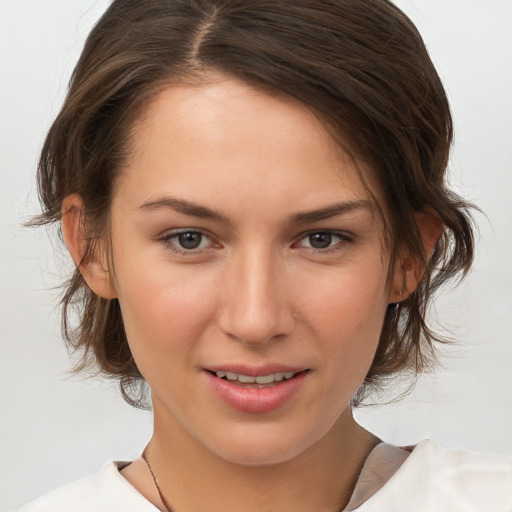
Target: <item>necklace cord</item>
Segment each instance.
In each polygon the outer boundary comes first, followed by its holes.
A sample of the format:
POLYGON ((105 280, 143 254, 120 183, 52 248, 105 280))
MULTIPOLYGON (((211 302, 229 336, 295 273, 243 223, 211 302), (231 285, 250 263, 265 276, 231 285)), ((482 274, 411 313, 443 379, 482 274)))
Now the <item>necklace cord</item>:
POLYGON ((147 455, 146 450, 147 446, 142 453, 142 458, 145 462, 150 472, 161 502, 164 504, 166 510, 163 512, 173 512, 171 507, 169 506, 162 493, 157 481, 156 477, 147 457, 147 455))

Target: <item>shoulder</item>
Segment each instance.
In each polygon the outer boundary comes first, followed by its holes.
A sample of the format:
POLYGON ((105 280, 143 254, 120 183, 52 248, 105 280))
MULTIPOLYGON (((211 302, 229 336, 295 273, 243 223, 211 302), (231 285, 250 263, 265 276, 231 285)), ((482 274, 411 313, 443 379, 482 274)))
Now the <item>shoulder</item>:
POLYGON ((98 474, 81 479, 51 492, 22 507, 18 512, 70 512, 110 512, 114 510, 123 510, 123 512, 154 512, 158 510, 141 495, 119 474, 119 466, 123 463, 113 462, 106 463, 98 474))
POLYGON ((434 442, 426 440, 418 444, 406 461, 386 485, 358 510, 366 512, 381 510, 384 506, 397 511, 413 510, 424 512, 479 512, 486 510, 497 512, 512 512, 512 458, 504 456, 482 454, 463 450, 451 450, 439 447, 434 442))
POLYGON ((434 442, 428 440, 419 443, 413 451, 413 469, 415 473, 421 474, 434 484, 441 484, 441 482, 448 482, 456 488, 466 491, 473 489, 480 489, 500 491, 505 491, 512 500, 512 458, 500 455, 492 455, 463 450, 448 449, 437 446, 434 442))

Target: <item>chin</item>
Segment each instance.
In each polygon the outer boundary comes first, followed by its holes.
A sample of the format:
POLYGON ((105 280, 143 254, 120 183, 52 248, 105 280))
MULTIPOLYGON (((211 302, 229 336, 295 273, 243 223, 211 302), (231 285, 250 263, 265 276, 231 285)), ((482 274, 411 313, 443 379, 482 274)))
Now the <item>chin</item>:
POLYGON ((294 459, 304 451, 293 447, 284 451, 282 446, 279 450, 269 449, 265 449, 265 447, 255 446, 238 447, 226 453, 217 454, 229 463, 249 467, 273 466, 286 463, 294 459))
POLYGON ((291 461, 307 451, 321 439, 325 433, 316 433, 296 432, 295 436, 291 431, 272 432, 266 426, 262 426, 254 432, 240 432, 234 433, 226 439, 221 440, 213 446, 208 446, 209 450, 219 457, 230 463, 250 467, 266 466, 282 464, 291 461))

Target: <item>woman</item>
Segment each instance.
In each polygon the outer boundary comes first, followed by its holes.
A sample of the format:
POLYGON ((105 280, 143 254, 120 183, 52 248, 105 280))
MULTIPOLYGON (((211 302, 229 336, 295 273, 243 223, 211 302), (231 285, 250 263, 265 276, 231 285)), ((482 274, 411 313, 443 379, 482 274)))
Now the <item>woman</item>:
POLYGON ((119 380, 127 402, 144 405, 144 381, 150 386, 155 432, 141 457, 128 464, 110 463, 97 475, 42 498, 22 510, 223 510, 337 511, 342 510, 511 510, 512 463, 507 458, 444 451, 427 441, 407 450, 387 445, 355 423, 350 410, 385 379, 409 369, 419 372, 430 365, 437 336, 425 323, 425 310, 432 292, 447 280, 468 271, 474 251, 468 205, 447 189, 444 178, 452 136, 451 118, 444 90, 415 27, 388 1, 255 2, 229 1, 147 1, 115 0, 90 35, 74 73, 67 99, 47 138, 39 167, 39 187, 44 210, 39 222, 61 222, 64 239, 77 268, 63 299, 67 343, 84 354, 79 370, 94 367, 119 380), (68 323, 74 305, 79 307, 79 325, 68 323))

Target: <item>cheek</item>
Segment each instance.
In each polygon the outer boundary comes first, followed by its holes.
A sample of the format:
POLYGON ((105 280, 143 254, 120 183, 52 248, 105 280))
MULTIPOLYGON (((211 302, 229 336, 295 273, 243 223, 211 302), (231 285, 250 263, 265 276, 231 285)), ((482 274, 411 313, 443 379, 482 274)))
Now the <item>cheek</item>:
POLYGON ((215 300, 214 293, 217 288, 211 285, 211 280, 192 275, 190 270, 185 267, 182 271, 174 269, 171 273, 167 262, 163 264, 153 263, 150 268, 138 272, 127 262, 119 272, 122 285, 118 290, 118 294, 127 336, 131 350, 138 364, 151 355, 154 361, 156 353, 185 351, 196 342, 215 310, 213 306, 215 300))
POLYGON ((331 275, 325 275, 321 281, 317 280, 304 284, 303 289, 308 290, 303 303, 302 311, 307 324, 312 331, 312 335, 322 346, 324 357, 332 357, 331 367, 337 366, 336 372, 342 370, 345 374, 365 374, 370 365, 377 347, 387 306, 386 274, 380 263, 373 266, 363 265, 359 271, 340 269, 331 275))
POLYGON ((322 318, 321 324, 327 329, 337 329, 341 332, 354 329, 363 331, 381 322, 387 306, 387 291, 385 270, 379 265, 373 269, 368 265, 362 265, 360 269, 339 269, 321 276, 317 275, 302 284, 302 289, 306 291, 303 303, 303 310, 322 318))

